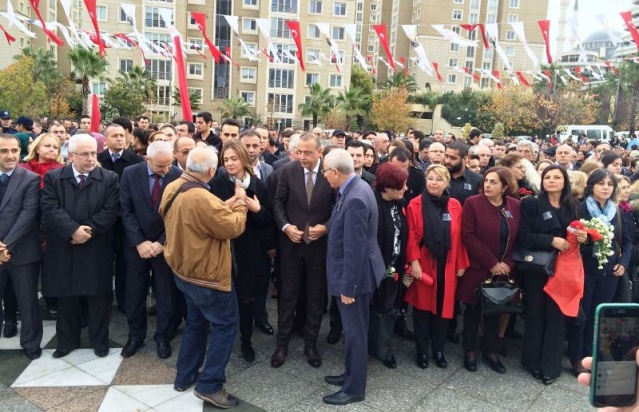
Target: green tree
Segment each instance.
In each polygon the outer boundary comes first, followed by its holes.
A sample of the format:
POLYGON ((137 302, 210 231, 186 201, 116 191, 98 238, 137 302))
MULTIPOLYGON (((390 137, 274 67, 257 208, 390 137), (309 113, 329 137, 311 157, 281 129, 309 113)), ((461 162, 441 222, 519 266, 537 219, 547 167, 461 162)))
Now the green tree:
POLYGON ((368 120, 378 130, 389 130, 397 132, 405 130, 412 125, 413 120, 410 116, 411 110, 411 106, 407 103, 408 91, 403 88, 388 88, 379 91, 373 95, 373 101, 368 120))
POLYGON ((151 75, 141 66, 133 66, 130 71, 125 73, 120 72, 120 77, 125 85, 129 88, 131 93, 142 98, 143 102, 149 104, 153 102, 156 98, 157 84, 155 80, 151 78, 151 75))
POLYGON ((95 78, 103 78, 107 71, 108 65, 108 61, 104 58, 100 57, 99 52, 95 50, 89 50, 77 46, 69 50, 68 57, 74 68, 74 77, 80 80, 82 87, 81 92, 83 104, 82 105, 82 114, 88 114, 88 97, 90 93, 90 79, 95 78))
POLYGON ((366 95, 363 90, 352 86, 347 91, 339 93, 336 99, 338 105, 345 115, 346 127, 346 131, 350 130, 354 118, 361 119, 367 112, 366 108, 370 105, 371 100, 370 95, 366 95))
POLYGON ((373 78, 370 73, 369 73, 359 65, 354 65, 351 72, 351 78, 350 87, 362 89, 363 94, 368 95, 372 95, 374 91, 375 86, 373 78))
POLYGON ((333 98, 328 88, 323 88, 319 83, 309 84, 310 91, 310 95, 306 97, 305 102, 298 105, 298 108, 303 117, 311 116, 313 127, 317 127, 318 120, 328 114, 333 106, 333 98))
POLYGON ((102 109, 106 117, 115 117, 120 116, 133 117, 145 112, 145 104, 151 104, 155 98, 157 86, 155 80, 151 79, 149 75, 142 66, 135 66, 128 72, 120 72, 117 78, 113 80, 109 80, 109 87, 105 92, 102 109))
POLYGON ((221 108, 222 118, 230 118, 237 119, 241 117, 250 115, 252 112, 252 106, 239 96, 232 96, 227 98, 222 101, 221 108))
POLYGON ((37 48, 35 49, 29 46, 22 49, 19 55, 14 56, 14 60, 18 60, 24 56, 32 58, 34 62, 32 70, 33 77, 43 82, 48 88, 61 77, 53 52, 44 48, 37 48))
POLYGON ((505 133, 504 124, 500 122, 497 122, 492 130, 492 134, 493 138, 501 138, 505 137, 505 133))
POLYGON ((46 87, 44 83, 33 76, 35 63, 32 57, 22 56, 14 63, 0 71, 0 101, 5 109, 17 115, 25 115, 36 117, 48 113, 48 104, 46 87))
MULTIPOLYGON (((201 91, 194 89, 189 89, 189 98, 191 109, 194 113, 200 110, 200 103, 202 99, 201 91)), ((181 97, 179 89, 175 87, 172 94, 173 106, 181 106, 181 97)))
POLYGON ((470 88, 466 88, 460 93, 448 92, 443 94, 439 102, 443 103, 442 111, 442 115, 451 125, 461 127, 468 122, 484 131, 492 130, 495 122, 494 118, 488 113, 482 110, 483 106, 491 102, 491 95, 484 92, 475 91, 470 88))
POLYGON ((417 83, 415 79, 412 75, 408 75, 401 71, 396 73, 387 79, 380 88, 401 88, 405 89, 410 93, 416 92, 419 88, 417 83))

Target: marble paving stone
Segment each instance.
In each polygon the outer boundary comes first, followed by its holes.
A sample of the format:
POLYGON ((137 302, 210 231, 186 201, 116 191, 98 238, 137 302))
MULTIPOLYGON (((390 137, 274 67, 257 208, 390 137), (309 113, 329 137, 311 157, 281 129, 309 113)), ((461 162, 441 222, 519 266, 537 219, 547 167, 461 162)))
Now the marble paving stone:
POLYGON ((588 397, 563 388, 553 384, 543 391, 528 411, 533 412, 549 412, 559 410, 558 405, 561 405, 561 412, 580 412, 595 411, 595 408, 590 405, 588 397))
POLYGON ((11 389, 2 387, 4 388, 0 388, 0 410, 3 412, 40 412, 41 409, 11 389))
POLYGON ((76 367, 81 370, 98 379, 106 384, 111 384, 114 377, 123 359, 120 355, 120 349, 111 349, 110 354, 106 357, 94 359, 94 360, 79 364, 76 367))
MULTIPOLYGON (((28 366, 11 386, 22 386, 23 383, 50 375, 55 373, 73 368, 72 365, 60 359, 53 358, 51 353, 47 351, 43 351, 40 358, 31 362, 28 366)), ((60 386, 73 386, 66 383, 66 385, 57 385, 60 386)))
POLYGON ((317 390, 319 386, 310 383, 297 377, 270 367, 270 365, 260 364, 256 365, 230 378, 225 386, 227 391, 240 399, 267 410, 283 410, 297 403, 310 394, 317 390))
MULTIPOLYGON (((318 390, 306 397, 299 402, 287 409, 287 411, 296 412, 329 412, 333 411, 348 412, 377 412, 381 410, 391 410, 389 409, 378 409, 367 404, 367 399, 363 402, 353 403, 349 405, 341 406, 337 406, 325 404, 322 399, 325 396, 333 393, 339 388, 335 387, 329 387, 318 390)), ((270 411, 272 409, 266 408, 270 411)))
POLYGON ((424 398, 411 408, 411 411, 420 412, 445 411, 480 412, 494 412, 509 411, 505 408, 502 409, 492 404, 484 402, 455 390, 444 386, 442 386, 424 398))
MULTIPOLYGON (((328 375, 338 375, 344 372, 343 357, 341 353, 332 351, 324 348, 317 348, 322 358, 322 366, 319 368, 315 368, 309 365, 306 357, 303 352, 303 346, 296 350, 290 351, 285 364, 280 367, 279 370, 319 386, 325 386, 324 377, 328 375)), ((270 355, 268 361, 264 363, 270 367, 270 355)))
POLYGON ((128 396, 152 407, 155 407, 183 394, 182 393, 175 391, 172 385, 129 385, 125 386, 111 386, 128 396))
MULTIPOLYGON (((204 402, 195 396, 192 390, 191 391, 180 393, 175 397, 165 402, 154 407, 152 411, 163 412, 173 412, 177 411, 184 412, 202 412, 204 409, 204 402)), ((238 407, 232 410, 237 411, 238 407)), ((216 411, 220 409, 212 409, 216 411)))
POLYGON ((17 393, 40 408, 47 411, 74 412, 97 410, 101 403, 108 389, 107 385, 102 387, 54 387, 44 388, 40 387, 36 388, 16 388, 17 393))
MULTIPOLYGON (((112 385, 162 385, 173 384, 176 374, 176 370, 158 362, 157 357, 150 357, 139 353, 129 358, 123 359, 121 365, 112 381, 112 385)), ((121 356, 118 351, 117 356, 121 356)))
MULTIPOLYGON (((4 338, 0 339, 0 350, 4 350, 13 349, 21 350, 20 342, 21 320, 18 323, 18 333, 15 337, 9 338, 4 338)), ((54 336, 55 336, 56 332, 55 321, 49 321, 45 320, 43 323, 43 336, 41 344, 41 347, 45 347, 54 336)))
POLYGON ((414 387, 409 389, 403 388, 393 388, 391 383, 384 388, 371 388, 367 389, 366 397, 365 401, 366 405, 382 410, 396 412, 407 411, 411 411, 419 401, 435 390, 435 387, 425 383, 415 382, 414 387))
POLYGON ((119 390, 113 387, 110 387, 107 392, 105 397, 98 410, 98 412, 111 412, 115 411, 122 412, 140 412, 149 410, 151 407, 125 394, 119 390))
POLYGON ((69 368, 56 372, 47 374, 30 380, 18 383, 14 383, 13 387, 41 387, 64 386, 104 386, 106 383, 74 367, 69 367, 69 368))

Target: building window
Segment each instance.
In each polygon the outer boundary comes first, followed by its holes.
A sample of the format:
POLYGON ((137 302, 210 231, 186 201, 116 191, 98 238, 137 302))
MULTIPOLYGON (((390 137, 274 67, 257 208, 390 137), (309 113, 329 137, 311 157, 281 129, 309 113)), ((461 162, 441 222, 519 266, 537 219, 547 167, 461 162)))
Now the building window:
POLYGON ((465 76, 467 77, 464 77, 463 82, 465 88, 471 87, 473 82, 473 78, 469 76, 465 76))
POLYGON ((488 9, 492 11, 496 11, 498 9, 499 1, 500 0, 488 0, 488 9))
POLYGON ((130 72, 133 66, 133 60, 131 59, 119 59, 119 71, 123 73, 126 73, 130 72))
POLYGON ((269 69, 269 79, 268 88, 279 88, 292 89, 294 88, 295 80, 294 76, 295 70, 279 69, 269 69))
POLYGON ((508 46, 505 48, 505 52, 508 57, 513 57, 514 55, 514 47, 510 46, 508 46))
POLYGON ((317 25, 313 24, 308 24, 308 30, 307 37, 310 39, 318 39, 321 37, 321 33, 317 25))
POLYGON ((456 84, 456 80, 457 76, 456 74, 448 74, 447 77, 447 83, 450 84, 456 84))
POLYGON ((333 15, 338 16, 346 16, 347 4, 344 2, 335 2, 334 4, 333 11, 333 15))
POLYGON ((247 103, 254 106, 255 104, 255 92, 249 91, 241 91, 240 93, 240 97, 247 103))
POLYGON ((243 7, 246 8, 257 8, 259 7, 258 0, 243 0, 243 7))
POLYGON ((421 8, 418 8, 414 10, 412 14, 412 22, 414 22, 420 19, 421 17, 421 8))
POLYGON ((454 0, 454 3, 457 4, 463 4, 464 2, 464 0, 454 0))
POLYGON ((101 96, 103 96, 106 91, 106 82, 93 82, 92 85, 92 93, 101 96))
POLYGON ((293 44, 274 44, 275 47, 282 63, 291 64, 295 64, 296 60, 289 56, 296 56, 296 46, 293 44), (285 53, 286 50, 289 53, 285 53))
POLYGON ((518 9, 519 7, 520 1, 518 0, 509 0, 509 7, 511 8, 518 9))
POLYGON ((172 43, 172 39, 168 33, 146 33, 145 36, 147 39, 157 46, 161 46, 162 43, 172 43))
POLYGON ((203 74, 204 65, 200 63, 188 63, 188 73, 189 77, 198 78, 202 78, 203 74))
POLYGON ((371 3, 370 6, 370 10, 372 11, 376 11, 377 7, 377 4, 375 3, 371 3))
POLYGON ((106 5, 97 5, 96 8, 96 16, 98 21, 108 21, 108 10, 106 5))
POLYGON ((119 10, 119 22, 124 23, 131 23, 131 21, 129 17, 127 15, 121 7, 119 10))
POLYGON ((242 21, 243 22, 242 31, 244 33, 255 32, 257 31, 256 20, 251 18, 248 18, 244 17, 242 21))
POLYGON ((169 60, 165 60, 151 59, 146 67, 146 70, 154 80, 172 80, 172 62, 169 60))
POLYGON ((293 94, 287 94, 269 93, 267 97, 268 101, 272 103, 274 112, 283 113, 293 113, 293 94))
POLYGON ((466 52, 466 57, 469 58, 474 58, 475 56, 475 47, 471 46, 468 46, 466 52))
POLYGON ((458 59, 456 58, 453 58, 449 59, 449 66, 452 67, 456 67, 458 64, 458 59))
POLYGON ((469 22, 470 24, 474 24, 478 23, 479 19, 479 14, 476 12, 470 12, 469 15, 469 22))
POLYGON ((249 51, 251 54, 251 56, 248 56, 245 51, 245 47, 241 47, 241 57, 243 58, 247 58, 255 56, 258 50, 258 44, 256 43, 245 43, 246 47, 249 51))
POLYGON ((470 0, 470 9, 473 10, 479 10, 480 2, 480 0, 470 0))
POLYGON ((202 104, 203 102, 203 89, 201 88, 188 88, 189 92, 189 93, 193 98, 192 103, 202 104))
POLYGON ((469 31, 467 35, 468 39, 471 40, 476 40, 477 38, 477 31, 475 30, 473 31, 469 31))
POLYGON ((506 35, 506 40, 512 41, 516 39, 516 34, 514 30, 507 30, 506 35))
POLYGON ((165 28, 166 26, 159 13, 160 8, 154 7, 145 7, 145 27, 150 28, 165 28))
POLYGON ((331 74, 329 80, 329 86, 332 88, 339 88, 343 87, 343 76, 341 75, 335 74, 331 74))
POLYGON ((345 29, 344 27, 340 27, 334 26, 332 29, 332 35, 333 39, 338 40, 344 40, 345 36, 345 29))
POLYGON ((375 45, 370 45, 370 43, 367 47, 367 51, 370 53, 374 53, 375 51, 375 45))
POLYGON ((474 69, 474 62, 472 61, 466 61, 464 66, 472 72, 474 69))
POLYGON ((485 70, 491 70, 491 63, 489 62, 483 62, 482 65, 482 69, 485 70))
POLYGON ((486 23, 495 23, 497 19, 497 15, 495 14, 489 14, 486 19, 486 23))
POLYGON ((306 49, 306 61, 310 63, 316 62, 320 63, 320 55, 321 51, 318 49, 306 49))
POLYGON ((290 31, 286 22, 287 19, 279 18, 271 18, 271 37, 276 38, 284 38, 288 39, 291 38, 290 31))
POLYGON ((322 12, 322 0, 310 0, 309 5, 309 13, 312 14, 321 14, 322 12))
POLYGON ((158 86, 157 91, 157 104, 159 105, 166 106, 170 105, 170 87, 168 86, 158 86))
POLYGON ((463 16, 463 11, 459 9, 454 9, 452 13, 452 19, 455 20, 462 20, 463 16))
POLYGON ((204 43, 203 39, 191 38, 188 39, 189 46, 189 50, 196 50, 203 51, 204 49, 204 43))
POLYGON ((306 73, 306 80, 305 84, 308 85, 312 85, 318 83, 319 83, 319 73, 306 73))
POLYGON ((256 81, 257 73, 257 69, 256 68, 246 67, 242 67, 241 70, 241 82, 255 83, 256 81))
MULTIPOLYGON (((455 52, 459 51, 459 45, 451 42, 450 46, 450 50, 451 52, 455 52)), ((452 28, 452 32, 453 31, 459 35, 461 30, 459 26, 456 26, 452 28)))
POLYGON ((297 0, 271 0, 271 12, 282 13, 288 13, 297 14, 297 0))

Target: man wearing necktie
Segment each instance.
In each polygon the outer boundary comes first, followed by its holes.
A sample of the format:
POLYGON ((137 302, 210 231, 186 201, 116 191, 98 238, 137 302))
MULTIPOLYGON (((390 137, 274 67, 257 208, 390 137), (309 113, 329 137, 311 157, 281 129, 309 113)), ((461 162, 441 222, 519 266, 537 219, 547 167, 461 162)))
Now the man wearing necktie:
MULTIPOLYGON (((4 295, 5 286, 9 277, 12 279, 16 297, 21 311, 21 326, 20 343, 26 356, 32 360, 40 357, 41 353, 40 345, 43 331, 37 293, 41 253, 39 235, 39 176, 18 166, 20 154, 20 142, 15 136, 7 134, 0 134, 0 301, 4 295)), ((2 306, 0 303, 0 329, 2 328, 3 316, 2 306)))
MULTIPOLYGON (((98 160, 103 168, 110 170, 115 172, 121 181, 125 168, 143 162, 144 158, 129 150, 125 150, 126 144, 126 136, 125 129, 119 124, 112 123, 104 129, 105 141, 107 148, 98 155, 98 160)), ((122 219, 118 218, 115 225, 114 235, 115 249, 115 289, 118 308, 121 312, 126 314, 125 304, 126 288, 126 271, 124 255, 124 230, 122 219)))
POLYGON ((64 357, 80 345, 80 321, 84 311, 82 307, 83 301, 87 302, 87 314, 89 339, 96 355, 100 357, 108 356, 109 350, 108 329, 111 316, 113 235, 114 224, 119 214, 119 187, 117 174, 97 166, 97 143, 91 135, 76 134, 68 141, 71 164, 46 174, 41 196, 42 213, 47 227, 47 248, 44 255, 42 283, 44 296, 58 297, 58 317, 56 326, 58 346, 52 357, 64 357))
POLYGON ((307 306, 306 319, 303 328, 305 343, 304 352, 310 365, 314 367, 321 367, 321 359, 316 347, 322 316, 326 302, 326 224, 330 217, 332 201, 332 190, 321 172, 320 152, 321 148, 319 139, 310 132, 301 136, 297 147, 300 155, 300 161, 287 164, 281 168, 274 200, 274 213, 277 226, 286 235, 280 237, 281 262, 281 277, 279 293, 277 347, 271 358, 271 366, 278 368, 285 362, 298 298, 301 293, 307 306))
POLYGON ((178 167, 172 165, 173 149, 169 142, 157 141, 148 145, 146 162, 140 163, 125 169, 121 180, 120 197, 122 219, 125 231, 125 260, 127 264, 126 285, 126 305, 129 333, 129 338, 122 351, 122 357, 130 357, 142 346, 147 332, 147 315, 145 303, 149 284, 149 274, 153 272, 154 289, 156 294, 157 324, 154 340, 156 341, 158 358, 168 358, 172 352, 169 343, 175 333, 180 321, 176 303, 178 295, 172 272, 165 260, 163 250, 166 236, 163 220, 158 213, 158 209, 164 187, 181 176, 182 172, 178 167))

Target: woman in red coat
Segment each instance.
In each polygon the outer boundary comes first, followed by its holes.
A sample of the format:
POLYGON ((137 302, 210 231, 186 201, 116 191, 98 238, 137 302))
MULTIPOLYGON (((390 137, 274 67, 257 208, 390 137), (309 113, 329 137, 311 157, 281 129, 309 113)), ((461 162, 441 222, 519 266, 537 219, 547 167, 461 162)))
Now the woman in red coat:
MULTIPOLYGON (((457 293, 458 299, 465 304, 463 346, 465 352, 464 365, 467 370, 475 372, 477 368, 475 353, 477 345, 479 327, 482 316, 476 292, 482 282, 494 275, 510 275, 514 266, 512 255, 519 228, 520 216, 520 201, 510 196, 517 194, 518 185, 510 170, 504 167, 493 167, 486 172, 484 179, 482 193, 469 198, 464 202, 462 222, 462 238, 468 253, 470 266, 459 281, 457 293)), ((497 356, 499 341, 500 315, 483 316, 484 360, 496 373, 505 373, 505 368, 497 356)))
POLYGON ((414 329, 417 353, 416 363, 420 368, 425 369, 428 365, 427 348, 431 346, 433 357, 438 367, 446 368, 448 364, 443 352, 443 348, 449 319, 453 318, 457 280, 468 266, 468 258, 461 240, 461 220, 462 208, 458 201, 450 197, 447 189, 450 179, 450 175, 446 167, 441 165, 432 165, 426 169, 426 188, 421 196, 415 197, 410 203, 407 211, 408 237, 407 242, 406 261, 410 263, 412 276, 416 279, 406 290, 405 301, 413 306, 414 329))

